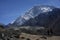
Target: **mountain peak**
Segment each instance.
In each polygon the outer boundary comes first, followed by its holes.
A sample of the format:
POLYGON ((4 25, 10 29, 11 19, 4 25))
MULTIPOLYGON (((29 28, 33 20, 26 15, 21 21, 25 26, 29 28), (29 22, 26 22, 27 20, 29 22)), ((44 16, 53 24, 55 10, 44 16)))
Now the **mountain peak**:
MULTIPOLYGON (((32 23, 35 23, 36 24, 37 23, 37 20, 42 20, 42 21, 40 22, 42 25, 43 23, 45 24, 43 20, 46 20, 42 18, 45 18, 45 17, 48 18, 48 15, 54 14, 53 13, 49 13, 49 12, 53 12, 54 9, 56 8, 52 6, 48 6, 48 5, 35 6, 31 8, 29 11, 25 13, 25 15, 23 15, 16 19, 16 21, 13 23, 14 25, 22 25, 25 24, 27 22, 27 23, 31 23, 33 25, 32 23), (40 19, 35 19, 36 17, 40 19), (31 20, 31 22, 29 22, 29 20, 31 20), (38 15, 39 17, 37 17, 38 15), (34 22, 33 20, 35 20, 34 22), (40 15, 40 16, 39 15, 40 15), (27 21, 28 21, 28 22, 27 21), (32 23, 31 23, 32 22, 32 23)), ((47 18, 46 21, 47 21, 47 18)), ((58 8, 57 8, 58 9, 58 8)), ((38 24, 39 24, 39 23, 38 24)))

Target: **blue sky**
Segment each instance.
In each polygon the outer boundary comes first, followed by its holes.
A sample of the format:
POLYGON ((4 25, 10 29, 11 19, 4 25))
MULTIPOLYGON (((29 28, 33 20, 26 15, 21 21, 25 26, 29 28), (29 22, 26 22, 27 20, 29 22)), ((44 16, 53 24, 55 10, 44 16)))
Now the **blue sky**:
POLYGON ((8 24, 9 23, 16 19, 18 17, 24 14, 24 13, 35 5, 50 5, 55 6, 60 8, 60 0, 0 0, 0 23, 8 24))

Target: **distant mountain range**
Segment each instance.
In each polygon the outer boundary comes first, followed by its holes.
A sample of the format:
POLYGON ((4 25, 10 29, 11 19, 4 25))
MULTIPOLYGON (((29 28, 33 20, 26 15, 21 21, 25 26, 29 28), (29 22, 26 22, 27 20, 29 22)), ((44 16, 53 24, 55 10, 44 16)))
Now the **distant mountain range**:
POLYGON ((4 24, 0 23, 0 28, 4 28, 6 26, 4 24))

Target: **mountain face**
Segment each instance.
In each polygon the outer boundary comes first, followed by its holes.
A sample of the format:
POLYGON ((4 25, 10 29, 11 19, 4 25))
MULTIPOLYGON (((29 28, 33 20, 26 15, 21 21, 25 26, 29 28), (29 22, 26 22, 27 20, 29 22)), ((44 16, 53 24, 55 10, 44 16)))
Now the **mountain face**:
MULTIPOLYGON (((15 25, 28 25, 28 24, 25 24, 26 22, 32 19, 33 20, 34 19, 35 20, 35 17, 37 17, 37 16, 45 13, 47 14, 46 12, 49 12, 52 11, 53 7, 50 8, 49 6, 35 6, 27 12, 25 13, 25 15, 21 16, 19 18, 17 18, 17 20, 13 24, 15 24, 15 25)), ((36 22, 36 21, 33 21, 33 22, 36 22)), ((34 23, 31 23, 34 24, 34 23)), ((32 21, 31 22, 32 22, 32 21)), ((29 25, 30 25, 30 24, 29 25)))
POLYGON ((17 27, 24 26, 34 26, 32 27, 40 26, 48 28, 52 28, 53 29, 53 33, 56 35, 60 35, 60 8, 58 8, 51 6, 43 5, 41 6, 35 6, 25 13, 25 15, 18 17, 14 22, 13 24, 12 22, 12 25, 17 27))
POLYGON ((55 24, 52 22, 55 22, 57 18, 58 21, 60 14, 60 9, 58 8, 56 8, 52 6, 43 5, 41 6, 35 6, 29 10, 29 11, 24 14, 26 15, 21 16, 18 18, 16 20, 13 24, 13 25, 20 26, 47 26, 45 27, 52 25, 50 24, 55 24))

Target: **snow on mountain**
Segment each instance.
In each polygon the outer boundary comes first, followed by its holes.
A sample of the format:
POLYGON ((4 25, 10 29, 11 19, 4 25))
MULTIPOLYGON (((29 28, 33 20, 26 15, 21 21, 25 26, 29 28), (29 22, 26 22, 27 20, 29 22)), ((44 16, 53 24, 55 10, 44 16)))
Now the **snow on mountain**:
POLYGON ((54 14, 53 11, 54 13, 54 9, 59 9, 52 6, 43 5, 41 6, 35 6, 29 10, 29 11, 25 13, 25 15, 18 17, 13 24, 16 25, 45 25, 46 24, 47 25, 49 20, 49 16, 53 15, 52 16, 54 15, 54 17, 56 13, 54 14))
POLYGON ((51 28, 52 29, 54 34, 59 35, 60 35, 60 8, 58 8, 51 6, 45 5, 41 5, 39 6, 35 6, 29 10, 28 9, 28 13, 27 11, 24 15, 18 17, 15 21, 11 22, 13 23, 8 25, 13 25, 9 27, 20 27, 24 28, 25 27, 29 28, 30 27, 31 28, 38 28, 38 27, 51 28), (28 26, 29 26, 29 27, 28 27, 28 26))
POLYGON ((49 7, 43 7, 40 9, 44 12, 48 12, 53 10, 49 7))

